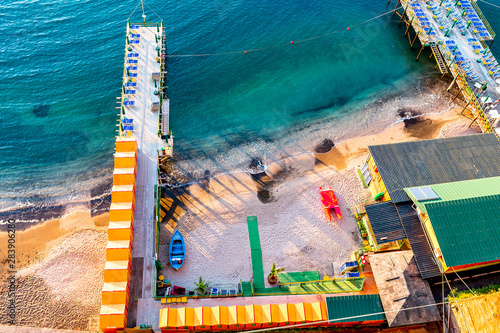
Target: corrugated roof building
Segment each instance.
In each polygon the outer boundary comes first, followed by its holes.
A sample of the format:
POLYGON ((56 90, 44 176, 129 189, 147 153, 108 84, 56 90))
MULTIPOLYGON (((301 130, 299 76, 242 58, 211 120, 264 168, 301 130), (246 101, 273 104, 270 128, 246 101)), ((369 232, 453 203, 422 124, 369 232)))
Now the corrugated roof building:
POLYGON ((482 179, 431 185, 423 187, 406 188, 405 190, 416 206, 418 214, 430 243, 434 254, 438 260, 443 272, 450 272, 474 268, 500 262, 500 177, 482 179))
POLYGON ((374 180, 379 174, 393 204, 410 200, 403 189, 407 187, 411 187, 483 178, 500 176, 500 143, 493 133, 481 134, 428 140, 414 141, 372 146, 368 146, 370 153, 369 160, 373 159, 375 166, 370 172, 374 180))
POLYGON ((333 324, 338 323, 344 325, 347 323, 360 323, 364 325, 380 323, 386 321, 386 318, 380 297, 377 293, 370 295, 359 295, 345 296, 327 297, 326 300, 329 324, 333 324))

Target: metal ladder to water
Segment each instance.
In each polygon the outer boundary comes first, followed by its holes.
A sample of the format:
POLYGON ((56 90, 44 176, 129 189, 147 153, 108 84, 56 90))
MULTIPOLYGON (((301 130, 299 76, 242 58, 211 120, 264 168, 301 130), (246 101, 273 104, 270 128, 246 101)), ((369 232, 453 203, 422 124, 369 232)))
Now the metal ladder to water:
POLYGON ((430 46, 433 54, 437 62, 437 64, 441 73, 444 74, 448 73, 448 69, 446 64, 438 47, 436 44, 434 44, 430 46))

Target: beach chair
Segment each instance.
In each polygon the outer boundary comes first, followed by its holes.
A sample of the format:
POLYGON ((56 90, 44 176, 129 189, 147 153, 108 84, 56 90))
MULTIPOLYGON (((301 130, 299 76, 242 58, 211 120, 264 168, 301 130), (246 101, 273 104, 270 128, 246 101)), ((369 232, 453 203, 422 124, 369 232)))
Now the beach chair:
POLYGON ((138 67, 136 66, 128 66, 127 69, 129 70, 133 70, 134 71, 138 69, 138 67))
POLYGON ((132 33, 131 36, 133 38, 140 38, 140 34, 136 34, 132 33))
POLYGON ((139 53, 128 53, 127 56, 129 58, 139 57, 139 53))
POLYGON ((221 289, 212 287, 210 292, 210 296, 213 297, 218 297, 219 295, 219 290, 221 289))
POLYGON ((128 64, 137 64, 138 62, 138 60, 130 59, 129 59, 125 62, 128 64))
POLYGON ((123 118, 122 121, 123 124, 132 125, 134 121, 133 120, 132 118, 123 118))
POLYGON ((130 28, 133 29, 138 29, 139 27, 139 25, 131 25, 130 28))
POLYGON ((135 102, 134 104, 134 101, 124 101, 123 104, 125 106, 134 106, 135 102))
POLYGON ((128 42, 131 44, 139 44, 140 42, 140 40, 137 40, 133 39, 128 42))
POLYGON ((228 291, 229 296, 232 297, 236 297, 238 294, 237 289, 233 288, 229 288, 228 291))
POLYGON ((220 290, 220 296, 223 297, 228 297, 229 295, 229 290, 225 288, 224 288, 220 290))
POLYGON ((360 276, 359 272, 347 272, 349 273, 345 273, 342 277, 343 278, 351 278, 358 277, 360 276))
POLYGON ((136 73, 127 73, 127 77, 137 77, 138 74, 136 73))
POLYGON ((136 90, 134 90, 128 89, 130 90, 126 90, 125 93, 126 94, 135 94, 136 92, 136 90))
POLYGON ((126 87, 136 87, 137 85, 137 83, 135 82, 127 82, 123 85, 126 87))
POLYGON ((131 133, 134 129, 134 126, 126 125, 128 126, 123 126, 123 130, 126 131, 131 131, 131 133))

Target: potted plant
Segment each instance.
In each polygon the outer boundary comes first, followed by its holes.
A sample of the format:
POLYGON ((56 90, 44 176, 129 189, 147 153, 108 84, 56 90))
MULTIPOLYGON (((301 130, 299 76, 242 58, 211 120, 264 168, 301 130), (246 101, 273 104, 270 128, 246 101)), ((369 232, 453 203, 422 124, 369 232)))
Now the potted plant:
POLYGON ((271 284, 275 284, 278 280, 278 273, 283 271, 286 269, 284 268, 276 268, 276 264, 274 262, 271 269, 271 271, 268 276, 268 282, 271 284))
POLYGON ((193 290, 195 291, 199 294, 197 295, 205 295, 209 286, 211 282, 207 282, 203 280, 201 276, 199 277, 199 281, 198 283, 194 283, 196 286, 197 287, 193 290))

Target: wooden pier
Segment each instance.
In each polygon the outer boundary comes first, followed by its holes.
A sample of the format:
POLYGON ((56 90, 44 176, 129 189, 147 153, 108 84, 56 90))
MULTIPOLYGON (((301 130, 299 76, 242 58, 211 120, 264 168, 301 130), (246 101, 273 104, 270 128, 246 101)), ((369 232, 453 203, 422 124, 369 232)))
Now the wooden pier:
POLYGON ((453 80, 449 87, 448 92, 456 84, 458 91, 453 100, 461 94, 466 104, 462 112, 469 108, 473 117, 471 125, 476 121, 482 132, 494 132, 500 140, 500 117, 496 106, 500 100, 500 68, 497 61, 489 49, 495 38, 495 33, 474 1, 466 0, 461 1, 441 0, 435 0, 428 3, 423 0, 398 0, 394 12, 400 18, 398 23, 405 23, 405 33, 412 48, 418 38, 420 47, 416 60, 418 60, 426 47, 430 47, 432 52, 430 56, 436 60, 436 68, 442 73, 442 77, 448 74, 452 76, 453 80))
POLYGON ((165 39, 163 22, 153 23, 138 23, 127 22, 122 92, 118 100, 120 111, 118 125, 118 137, 135 138, 137 145, 137 170, 135 190, 135 201, 132 255, 130 273, 130 289, 127 327, 133 327, 143 325, 157 326, 159 311, 156 307, 155 296, 156 271, 155 230, 157 225, 156 208, 158 157, 168 158, 173 156, 173 137, 169 127, 169 100, 166 92, 165 39))

